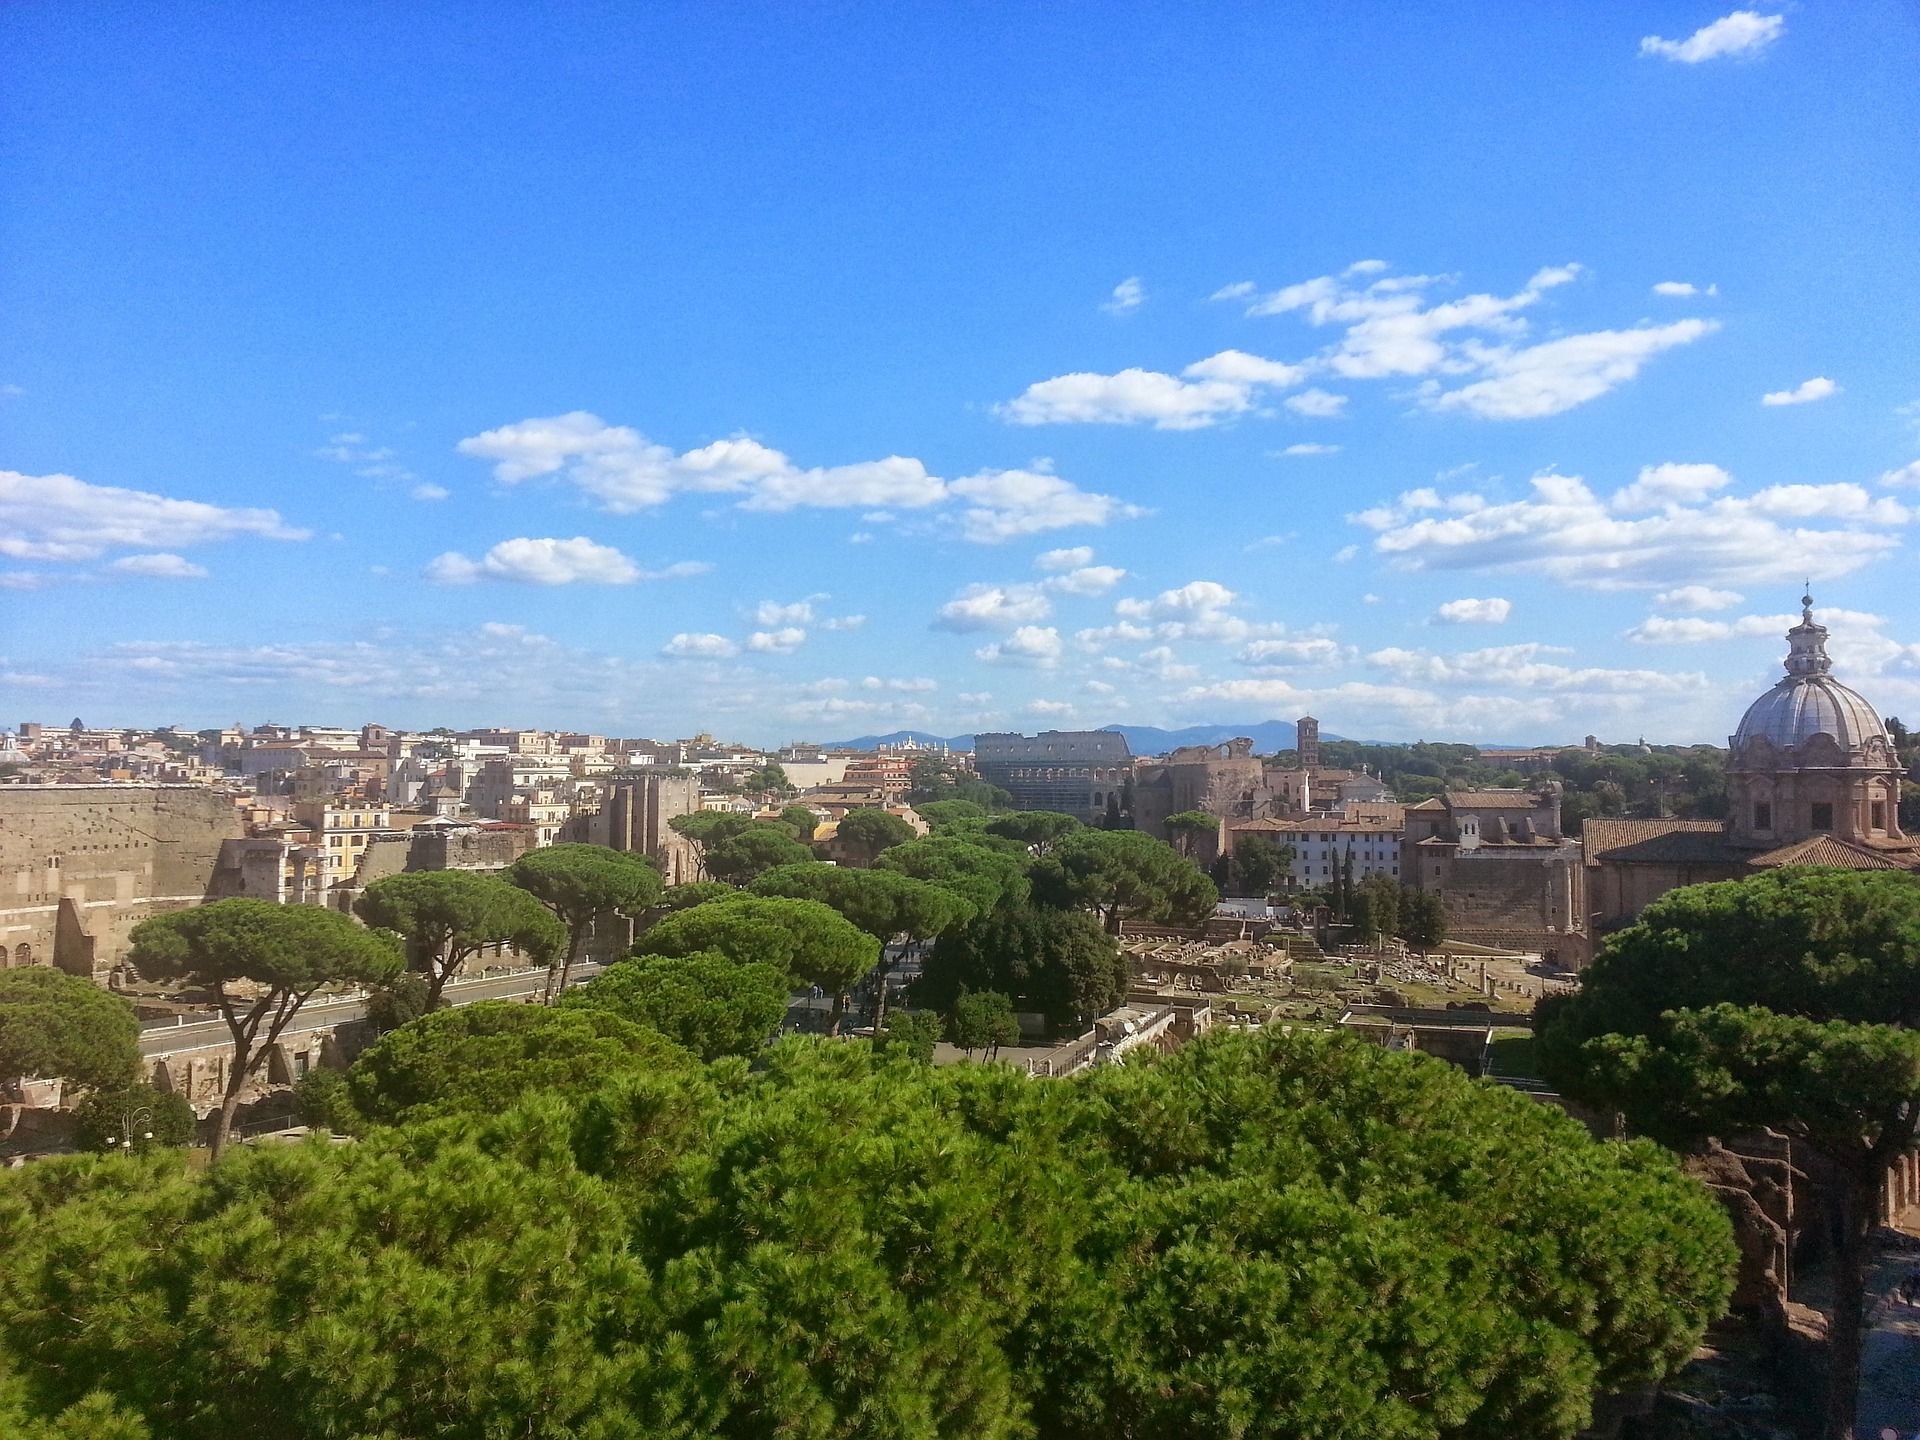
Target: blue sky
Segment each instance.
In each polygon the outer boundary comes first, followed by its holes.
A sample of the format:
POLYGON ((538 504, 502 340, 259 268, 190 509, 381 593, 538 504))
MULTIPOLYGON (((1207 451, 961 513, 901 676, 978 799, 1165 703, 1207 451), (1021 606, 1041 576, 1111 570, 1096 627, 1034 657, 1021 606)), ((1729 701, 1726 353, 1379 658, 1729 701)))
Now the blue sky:
POLYGON ((878 731, 1241 721, 1314 712, 1330 732, 1381 738, 1721 740, 1778 667, 1782 630, 1809 573, 1843 673, 1888 712, 1920 713, 1920 87, 1920 18, 1904 3, 1810 2, 1740 11, 1692 4, 1366 7, 299 7, 13 5, 0 12, 0 46, 14 58, 0 116, 0 721, 518 723, 666 736, 706 728, 765 743, 878 731))

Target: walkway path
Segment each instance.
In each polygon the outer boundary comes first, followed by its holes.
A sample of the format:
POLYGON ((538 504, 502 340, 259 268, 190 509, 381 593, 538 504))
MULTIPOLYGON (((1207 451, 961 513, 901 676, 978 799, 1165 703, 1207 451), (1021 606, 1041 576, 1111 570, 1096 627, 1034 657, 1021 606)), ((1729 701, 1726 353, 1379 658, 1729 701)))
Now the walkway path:
POLYGON ((1887 1431, 1904 1440, 1920 1432, 1920 1307, 1903 1305, 1893 1293, 1902 1277, 1920 1265, 1920 1244, 1913 1247, 1884 1249, 1869 1280, 1868 1322, 1870 1327, 1863 1350, 1859 1407, 1856 1414, 1856 1434, 1864 1440, 1878 1440, 1887 1431))

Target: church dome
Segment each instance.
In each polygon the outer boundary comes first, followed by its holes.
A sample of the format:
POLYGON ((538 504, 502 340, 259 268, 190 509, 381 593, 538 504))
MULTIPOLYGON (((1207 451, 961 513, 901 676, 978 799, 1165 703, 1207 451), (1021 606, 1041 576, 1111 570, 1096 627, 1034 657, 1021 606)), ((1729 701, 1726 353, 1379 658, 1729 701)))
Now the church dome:
POLYGON ((1788 631, 1790 650, 1785 662, 1787 675, 1748 708, 1731 740, 1736 755, 1750 742, 1764 737, 1775 749, 1796 749, 1817 735, 1826 734, 1845 752, 1856 752, 1873 737, 1887 743, 1887 733, 1878 714, 1864 697, 1831 677, 1831 661, 1823 648, 1829 631, 1812 620, 1810 596, 1803 596, 1802 623, 1788 631))

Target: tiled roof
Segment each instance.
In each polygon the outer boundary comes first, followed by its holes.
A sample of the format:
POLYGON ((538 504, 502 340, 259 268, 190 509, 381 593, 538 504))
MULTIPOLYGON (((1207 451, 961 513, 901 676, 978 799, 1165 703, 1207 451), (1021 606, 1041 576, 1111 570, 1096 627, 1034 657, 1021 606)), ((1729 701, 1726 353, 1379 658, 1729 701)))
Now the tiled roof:
POLYGON ((1821 835, 1756 856, 1749 863, 1756 867, 1772 868, 1793 865, 1821 866, 1863 870, 1905 870, 1913 867, 1900 861, 1898 853, 1884 854, 1830 835, 1821 835))
POLYGON ((1741 865, 1752 853, 1735 849, 1727 843, 1725 821, 1668 819, 1590 819, 1585 823, 1582 840, 1586 864, 1592 865, 1604 860, 1616 862, 1691 865, 1741 865))
POLYGON ((1438 798, 1432 798, 1418 803, 1407 805, 1407 810, 1411 812, 1444 812, 1447 807, 1443 801, 1438 798))
POLYGON ((1458 808, 1486 809, 1490 808, 1533 809, 1541 802, 1531 792, 1503 790, 1451 792, 1443 797, 1449 807, 1458 808))

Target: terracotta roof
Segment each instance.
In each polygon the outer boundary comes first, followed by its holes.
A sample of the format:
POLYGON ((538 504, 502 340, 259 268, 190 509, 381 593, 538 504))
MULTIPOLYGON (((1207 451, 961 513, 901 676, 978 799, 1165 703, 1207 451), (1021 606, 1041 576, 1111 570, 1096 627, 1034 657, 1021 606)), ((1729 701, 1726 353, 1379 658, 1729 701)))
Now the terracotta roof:
POLYGON ((1406 809, 1411 812, 1444 812, 1448 807, 1438 798, 1432 798, 1427 800, 1408 805, 1406 809))
POLYGON ((1695 865, 1717 864, 1733 866, 1744 864, 1752 852, 1738 850, 1727 844, 1725 820, 1659 819, 1589 819, 1584 826, 1582 841, 1586 865, 1602 862, 1695 865))
POLYGON ((1831 835, 1821 835, 1753 857, 1749 863, 1756 867, 1772 868, 1793 865, 1833 867, 1860 870, 1904 870, 1912 867, 1901 862, 1898 856, 1878 852, 1831 835))
POLYGON ((1232 832, 1289 833, 1336 832, 1401 833, 1402 825, 1390 820, 1355 820, 1327 816, 1293 820, 1260 819, 1229 824, 1227 828, 1232 832))
POLYGON ((1492 808, 1510 808, 1531 810, 1541 802, 1530 792, 1503 790, 1450 792, 1442 797, 1449 807, 1481 809, 1492 808))

